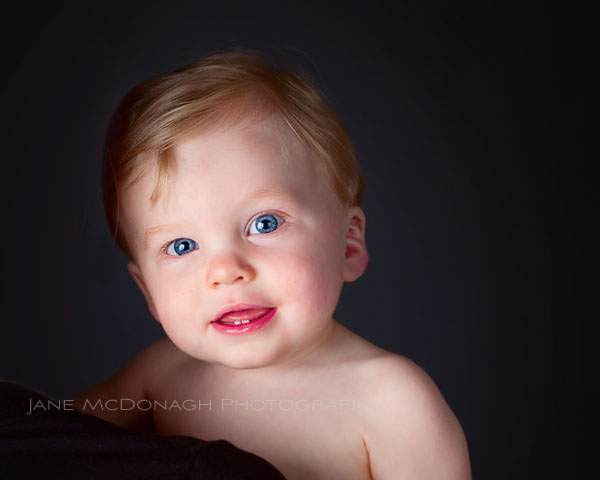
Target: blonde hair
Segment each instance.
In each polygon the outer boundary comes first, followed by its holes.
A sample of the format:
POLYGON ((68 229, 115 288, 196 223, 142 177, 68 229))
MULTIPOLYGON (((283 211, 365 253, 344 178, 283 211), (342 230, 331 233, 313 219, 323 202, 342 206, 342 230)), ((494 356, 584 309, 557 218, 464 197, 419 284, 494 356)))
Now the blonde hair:
POLYGON ((257 53, 239 49, 218 51, 168 74, 148 80, 136 86, 122 99, 113 115, 109 128, 103 167, 102 190, 106 217, 115 240, 124 252, 132 257, 125 237, 119 229, 119 188, 135 182, 149 169, 156 167, 156 183, 149 201, 154 205, 166 190, 173 167, 173 150, 178 143, 193 134, 210 132, 221 127, 231 126, 250 118, 275 116, 289 127, 323 170, 342 205, 349 206, 361 204, 364 190, 364 183, 349 136, 341 120, 309 81, 299 74, 273 65, 257 53))

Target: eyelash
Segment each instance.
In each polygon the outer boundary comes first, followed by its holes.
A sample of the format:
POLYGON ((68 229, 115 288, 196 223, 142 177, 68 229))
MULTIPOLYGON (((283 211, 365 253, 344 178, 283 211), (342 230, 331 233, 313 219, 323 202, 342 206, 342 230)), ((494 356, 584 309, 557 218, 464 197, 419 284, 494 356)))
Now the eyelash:
POLYGON ((277 228, 272 232, 264 233, 260 236, 269 235, 280 230, 288 221, 288 217, 284 214, 280 212, 270 211, 266 211, 258 214, 253 217, 248 223, 245 229, 247 236, 251 227, 257 219, 263 216, 270 215, 276 217, 276 219, 281 220, 281 223, 278 222, 277 228))
MULTIPOLYGON (((274 232, 266 233, 261 235, 269 235, 277 231, 285 225, 288 221, 287 216, 281 212, 267 211, 258 214, 253 217, 248 223, 245 230, 247 236, 251 225, 260 217, 266 215, 272 215, 277 218, 282 220, 282 222, 277 228, 274 232)), ((168 255, 168 250, 169 246, 179 239, 188 237, 177 237, 176 239, 170 240, 163 244, 160 248, 160 252, 161 256, 170 257, 175 257, 172 255, 168 255)))
POLYGON ((161 256, 168 257, 175 257, 177 256, 169 255, 168 252, 169 246, 181 238, 187 238, 185 237, 179 237, 172 240, 168 241, 160 248, 160 252, 161 256))

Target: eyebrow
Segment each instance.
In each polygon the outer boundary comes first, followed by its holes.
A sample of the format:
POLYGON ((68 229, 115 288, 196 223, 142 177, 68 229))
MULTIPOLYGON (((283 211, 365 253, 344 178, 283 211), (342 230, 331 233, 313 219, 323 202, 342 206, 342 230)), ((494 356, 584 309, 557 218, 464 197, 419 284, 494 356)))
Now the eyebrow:
POLYGON ((144 235, 144 248, 147 250, 149 247, 150 241, 152 237, 153 236, 173 226, 165 223, 164 225, 160 225, 147 229, 144 235))
MULTIPOLYGON (((244 204, 251 200, 260 199, 268 197, 272 197, 286 199, 294 198, 294 195, 287 191, 280 188, 265 187, 254 191, 247 195, 241 203, 244 204)), ((175 227, 177 225, 171 224, 164 224, 148 228, 145 232, 144 237, 144 248, 148 249, 151 238, 162 231, 175 227)))
POLYGON ((247 201, 254 199, 259 199, 267 197, 286 198, 290 198, 294 196, 288 191, 277 188, 269 187, 265 187, 252 192, 244 200, 247 201))

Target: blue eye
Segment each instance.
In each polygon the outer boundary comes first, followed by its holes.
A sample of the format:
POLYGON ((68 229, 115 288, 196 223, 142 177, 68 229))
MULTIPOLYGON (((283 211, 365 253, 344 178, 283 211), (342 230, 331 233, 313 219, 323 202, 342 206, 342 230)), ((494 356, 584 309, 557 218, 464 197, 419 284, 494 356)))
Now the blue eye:
POLYGON ((270 214, 266 214, 260 216, 253 221, 251 225, 249 230, 249 234, 263 234, 270 233, 277 229, 284 221, 283 219, 274 215, 270 214))
POLYGON ((167 255, 178 255, 180 256, 189 253, 197 248, 195 241, 188 238, 180 238, 169 244, 167 250, 167 255))

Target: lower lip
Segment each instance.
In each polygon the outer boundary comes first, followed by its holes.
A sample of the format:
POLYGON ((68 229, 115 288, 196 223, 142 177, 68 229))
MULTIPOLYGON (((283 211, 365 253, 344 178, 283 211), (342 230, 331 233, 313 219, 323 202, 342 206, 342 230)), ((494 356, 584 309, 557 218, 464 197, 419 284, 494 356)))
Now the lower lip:
POLYGON ((227 335, 240 335, 252 333, 257 331, 264 327, 273 317, 277 311, 277 308, 273 308, 264 315, 245 324, 235 325, 224 324, 214 321, 210 323, 219 333, 227 335))

